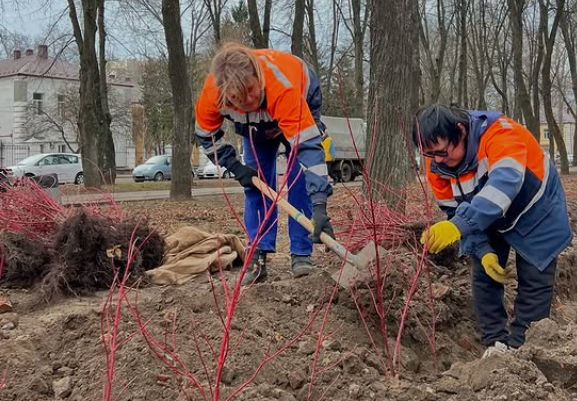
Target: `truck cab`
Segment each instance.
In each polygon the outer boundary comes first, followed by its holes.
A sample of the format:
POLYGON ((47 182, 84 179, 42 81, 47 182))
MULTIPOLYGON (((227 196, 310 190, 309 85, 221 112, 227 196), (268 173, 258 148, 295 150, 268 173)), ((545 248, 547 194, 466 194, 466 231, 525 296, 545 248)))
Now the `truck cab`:
POLYGON ((361 165, 364 161, 366 156, 366 137, 367 135, 366 124, 363 119, 327 116, 321 116, 321 119, 326 126, 329 136, 333 138, 333 142, 335 147, 335 157, 332 168, 341 171, 342 178, 343 182, 353 181, 357 176, 362 174, 362 170, 361 165))

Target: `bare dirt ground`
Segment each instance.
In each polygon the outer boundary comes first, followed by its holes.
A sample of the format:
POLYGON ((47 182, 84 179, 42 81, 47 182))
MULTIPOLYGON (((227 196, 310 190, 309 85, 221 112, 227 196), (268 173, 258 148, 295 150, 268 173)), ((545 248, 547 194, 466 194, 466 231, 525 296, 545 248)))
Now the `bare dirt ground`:
MULTIPOLYGON (((551 319, 540 322, 530 329, 527 344, 515 353, 497 354, 481 360, 484 350, 479 341, 471 303, 468 261, 450 257, 431 266, 432 293, 435 300, 435 353, 431 347, 430 325, 434 318, 427 300, 426 273, 420 281, 424 292, 415 294, 401 339, 401 358, 391 368, 374 314, 369 290, 362 290, 354 295, 343 289, 336 291, 327 313, 327 302, 335 286, 329 275, 341 265, 337 259, 319 249, 315 250, 317 274, 299 279, 292 279, 285 218, 281 218, 277 251, 269 263, 270 275, 268 281, 254 286, 242 295, 232 323, 228 359, 221 377, 221 399, 225 399, 254 375, 260 363, 286 345, 286 350, 263 367, 235 400, 399 400, 403 401, 544 400, 556 401, 577 400, 577 277, 575 270, 577 256, 574 245, 564 252, 559 261, 557 288, 551 319)), ((150 400, 193 400, 216 399, 209 389, 215 382, 214 374, 223 333, 222 314, 225 298, 218 275, 213 277, 214 288, 204 275, 178 287, 140 284, 129 296, 150 332, 175 353, 155 355, 139 331, 135 319, 126 307, 119 317, 119 340, 123 340, 116 355, 112 399, 139 401, 150 400), (184 376, 185 366, 205 390, 203 397, 184 376), (161 359, 171 363, 183 362, 174 373, 161 359)), ((44 303, 38 302, 40 295, 35 290, 3 289, 2 296, 10 299, 14 308, 12 312, 0 314, 0 369, 6 369, 5 386, 0 392, 0 400, 102 400, 107 369, 103 341, 103 306, 108 296, 106 291, 44 303)), ((158 202, 123 204, 124 210, 147 216, 160 233, 167 234, 184 225, 193 225, 210 232, 244 234, 228 205, 220 196, 183 203, 158 202)), ((412 256, 409 251, 393 255, 382 298, 390 306, 386 321, 390 347, 394 345, 406 294, 402 268, 412 256)), ((350 193, 339 189, 331 201, 331 213, 342 216, 352 204, 350 193)), ((565 180, 572 220, 577 220, 577 178, 565 180)), ((242 197, 235 195, 229 199, 238 212, 242 210, 242 197)), ((515 284, 508 286, 507 304, 511 310, 515 284)), ((228 271, 223 276, 233 283, 237 273, 228 271)))

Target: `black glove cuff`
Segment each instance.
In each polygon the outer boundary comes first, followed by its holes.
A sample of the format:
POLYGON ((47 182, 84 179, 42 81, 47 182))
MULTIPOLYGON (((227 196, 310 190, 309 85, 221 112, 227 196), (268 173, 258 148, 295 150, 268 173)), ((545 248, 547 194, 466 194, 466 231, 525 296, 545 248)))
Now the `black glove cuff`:
POLYGON ((313 212, 322 212, 326 215, 327 208, 327 204, 325 203, 318 203, 313 205, 313 212))
POLYGON ((234 175, 235 170, 237 170, 239 165, 243 165, 242 164, 239 160, 235 158, 231 158, 226 164, 224 167, 226 167, 228 171, 229 169, 234 175))

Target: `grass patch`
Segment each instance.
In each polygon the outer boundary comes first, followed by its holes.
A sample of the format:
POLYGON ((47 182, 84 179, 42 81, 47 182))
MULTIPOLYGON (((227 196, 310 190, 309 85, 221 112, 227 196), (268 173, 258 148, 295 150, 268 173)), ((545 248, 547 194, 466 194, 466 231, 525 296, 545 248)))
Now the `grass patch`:
MULTIPOLYGON (((114 185, 105 185, 99 192, 111 192, 115 193, 122 192, 155 191, 162 190, 170 190, 171 182, 169 181, 163 181, 159 182, 144 182, 140 183, 132 182, 119 183, 114 185)), ((65 185, 61 187, 62 193, 68 195, 83 194, 91 191, 83 186, 71 185, 65 185)))
MULTIPOLYGON (((118 183, 112 186, 108 185, 103 186, 101 190, 95 191, 91 191, 82 186, 74 185, 65 185, 61 186, 61 192, 65 195, 75 195, 93 192, 106 192, 111 193, 130 192, 151 191, 170 190, 171 186, 171 181, 149 182, 126 182, 118 183)), ((226 187, 239 185, 234 179, 226 179, 222 180, 216 179, 195 179, 192 184, 193 188, 209 188, 225 186, 226 187)))

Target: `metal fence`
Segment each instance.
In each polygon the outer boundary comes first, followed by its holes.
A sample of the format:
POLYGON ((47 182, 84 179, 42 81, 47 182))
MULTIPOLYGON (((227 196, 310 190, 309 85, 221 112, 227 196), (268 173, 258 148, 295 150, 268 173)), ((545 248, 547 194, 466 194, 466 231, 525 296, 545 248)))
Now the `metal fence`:
POLYGON ((5 167, 14 165, 25 158, 30 156, 30 147, 26 145, 7 144, 0 142, 0 167, 5 167))

